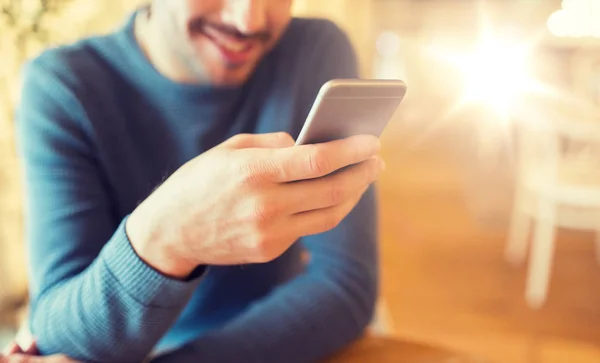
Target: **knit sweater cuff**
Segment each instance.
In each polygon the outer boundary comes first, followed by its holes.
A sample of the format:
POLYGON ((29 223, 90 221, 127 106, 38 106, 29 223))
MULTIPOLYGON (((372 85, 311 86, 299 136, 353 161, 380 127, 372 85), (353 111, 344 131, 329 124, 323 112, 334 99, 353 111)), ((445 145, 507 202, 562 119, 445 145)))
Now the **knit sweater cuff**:
POLYGON ((177 308, 186 304, 201 280, 202 273, 195 274, 195 278, 187 281, 181 281, 165 276, 145 263, 137 254, 133 248, 126 233, 125 226, 128 217, 125 217, 110 241, 105 247, 101 257, 108 269, 124 290, 135 300, 147 307, 170 308, 177 308))

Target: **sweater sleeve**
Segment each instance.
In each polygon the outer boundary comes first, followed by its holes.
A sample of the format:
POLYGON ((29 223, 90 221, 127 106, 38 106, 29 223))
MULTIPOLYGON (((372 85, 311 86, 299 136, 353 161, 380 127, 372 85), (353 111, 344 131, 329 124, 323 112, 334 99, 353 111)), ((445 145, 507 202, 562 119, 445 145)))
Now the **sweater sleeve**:
MULTIPOLYGON (((372 319, 378 294, 377 204, 375 187, 371 186, 352 212, 335 228, 319 235, 305 237, 301 240, 310 254, 310 262, 303 274, 278 288, 220 329, 212 331, 177 351, 158 359, 156 363, 203 362, 225 363, 242 362, 274 362, 302 363, 319 361, 343 348, 361 336, 372 319)), ((326 32, 320 34, 327 44, 327 51, 317 52, 322 62, 311 71, 319 70, 311 90, 315 95, 321 85, 332 78, 357 78, 356 58, 348 39, 338 28, 327 22, 326 32)))
POLYGON ((84 130, 85 113, 70 83, 65 81, 65 66, 56 55, 57 50, 37 58, 27 65, 23 74, 22 94, 17 113, 17 128, 19 149, 23 163, 26 207, 26 226, 31 303, 30 310, 30 326, 42 354, 63 353, 76 359, 86 361, 131 362, 143 360, 175 320, 187 302, 198 283, 198 279, 184 282, 169 279, 148 266, 137 255, 131 246, 125 231, 126 218, 116 217, 109 190, 93 153, 92 143, 84 130))
POLYGON ((372 318, 377 296, 378 265, 377 267, 375 189, 371 187, 350 215, 336 228, 326 233, 303 239, 311 255, 311 261, 306 272, 288 283, 279 287, 222 328, 210 332, 179 350, 158 359, 153 363, 173 363, 204 362, 219 363, 252 362, 274 363, 278 362, 301 363, 320 361, 343 348, 361 336, 372 318))

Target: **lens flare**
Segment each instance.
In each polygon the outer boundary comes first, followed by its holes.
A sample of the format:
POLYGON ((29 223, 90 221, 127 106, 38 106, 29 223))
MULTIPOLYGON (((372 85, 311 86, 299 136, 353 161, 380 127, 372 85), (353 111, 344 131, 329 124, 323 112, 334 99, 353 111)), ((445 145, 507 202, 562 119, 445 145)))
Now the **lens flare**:
POLYGON ((464 76, 466 84, 466 89, 463 101, 467 103, 481 103, 490 107, 500 115, 507 116, 516 100, 521 96, 534 88, 535 82, 530 75, 528 49, 524 46, 507 44, 493 39, 487 39, 477 47, 473 53, 460 57, 458 65, 464 76))

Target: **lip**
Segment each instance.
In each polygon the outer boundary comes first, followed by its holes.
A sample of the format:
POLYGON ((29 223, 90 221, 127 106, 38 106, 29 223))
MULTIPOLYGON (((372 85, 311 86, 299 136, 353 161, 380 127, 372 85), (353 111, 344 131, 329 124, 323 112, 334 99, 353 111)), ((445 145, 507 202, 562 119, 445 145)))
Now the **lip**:
POLYGON ((218 49, 226 63, 231 66, 239 66, 243 65, 247 63, 251 60, 252 56, 257 45, 255 40, 251 40, 245 41, 240 50, 233 50, 225 46, 217 36, 212 34, 218 32, 217 30, 207 29, 206 28, 201 30, 202 35, 203 35, 218 49))

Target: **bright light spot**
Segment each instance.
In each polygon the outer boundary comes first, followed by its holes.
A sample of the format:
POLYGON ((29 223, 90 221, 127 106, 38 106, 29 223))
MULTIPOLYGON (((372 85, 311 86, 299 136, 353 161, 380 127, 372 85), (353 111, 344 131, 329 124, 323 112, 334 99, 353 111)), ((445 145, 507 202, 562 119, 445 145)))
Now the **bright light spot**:
POLYGON ((532 83, 531 77, 529 73, 529 62, 527 48, 516 45, 509 45, 498 41, 486 40, 471 54, 463 57, 459 65, 466 78, 466 92, 464 102, 472 103, 473 102, 486 104, 501 114, 508 113, 515 100, 524 93, 528 91, 532 83))
MULTIPOLYGON (((450 79, 458 85, 451 84, 458 91, 464 84, 464 93, 457 95, 457 100, 442 113, 439 119, 434 120, 423 135, 419 138, 419 142, 447 122, 459 122, 463 116, 482 118, 483 125, 477 127, 477 132, 481 132, 478 138, 481 143, 478 149, 483 154, 490 150, 495 152, 512 142, 511 124, 524 122, 528 123, 539 119, 538 100, 555 99, 563 99, 564 95, 559 91, 540 82, 534 76, 535 62, 535 51, 543 35, 535 32, 525 34, 518 28, 514 28, 510 31, 502 30, 502 38, 497 37, 492 26, 488 20, 485 1, 480 1, 480 28, 478 32, 479 42, 468 49, 466 42, 451 39, 434 39, 425 46, 423 50, 427 57, 439 64, 444 70, 448 65, 451 78, 438 77, 441 88, 445 87, 450 79)), ((432 64, 432 72, 447 73, 432 64)), ((591 0, 596 2, 600 4, 600 0, 591 0)))
POLYGON ((376 43, 376 47, 379 54, 383 56, 392 56, 397 54, 400 50, 400 40, 399 36, 395 33, 390 31, 382 32, 378 38, 376 43))

